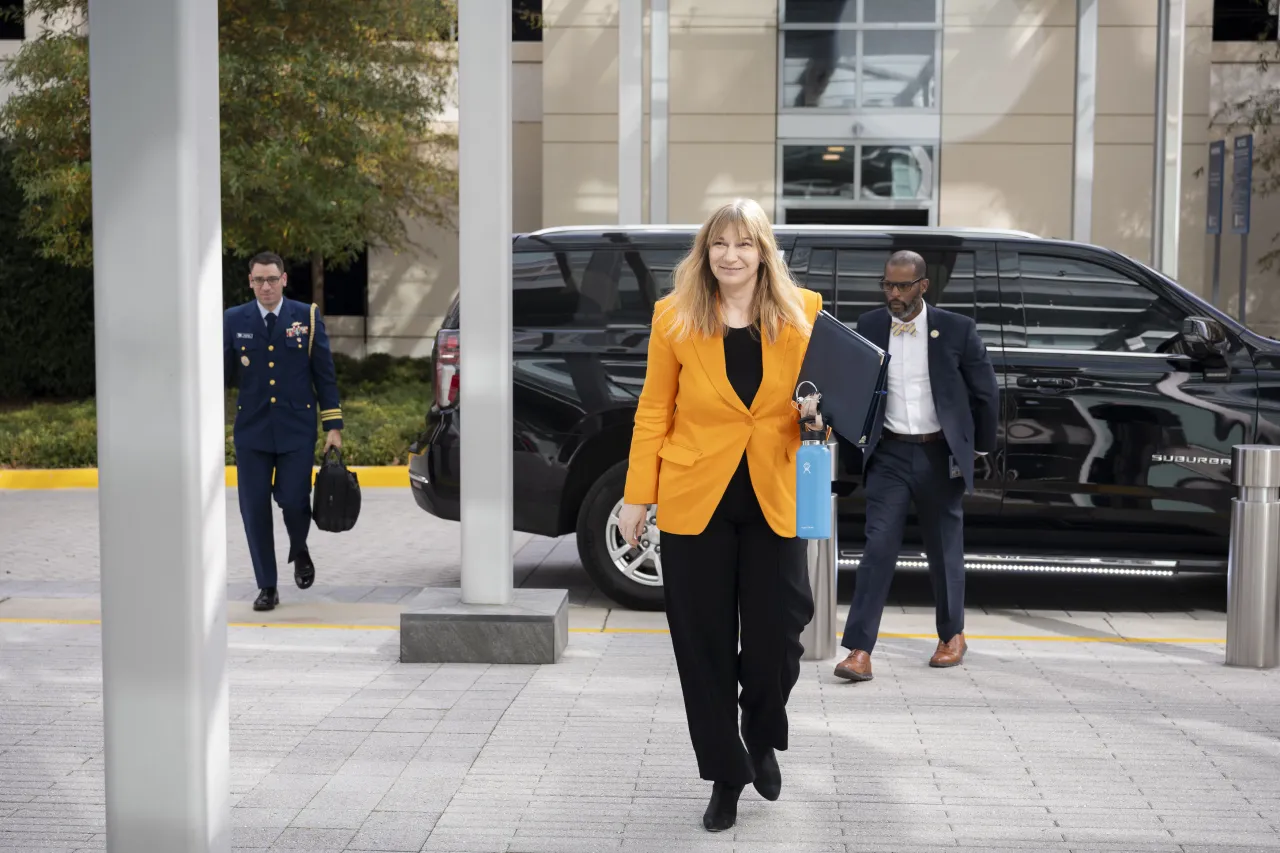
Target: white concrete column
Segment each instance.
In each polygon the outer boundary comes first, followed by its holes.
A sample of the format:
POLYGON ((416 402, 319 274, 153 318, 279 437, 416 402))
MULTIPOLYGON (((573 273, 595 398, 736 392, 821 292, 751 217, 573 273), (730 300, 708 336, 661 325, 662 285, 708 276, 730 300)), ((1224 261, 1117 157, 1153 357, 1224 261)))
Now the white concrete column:
POLYGON ((651 41, 650 54, 650 131, 649 135, 650 163, 649 222, 659 224, 668 223, 669 175, 669 0, 650 0, 651 41))
POLYGON ((1072 239, 1081 242, 1091 242, 1093 183, 1094 174, 1098 41, 1098 0, 1077 0, 1074 150, 1072 210, 1072 239))
POLYGON ((507 605, 513 600, 512 522, 512 277, 512 187, 511 0, 469 0, 459 4, 459 267, 460 271, 459 398, 465 414, 460 440, 461 492, 461 595, 464 604, 507 605))
POLYGON ((1186 0, 1158 0, 1155 135, 1153 174, 1152 266, 1172 278, 1177 278, 1178 270, 1182 138, 1183 89, 1186 40, 1186 0))
POLYGON ((94 265, 107 849, 110 853, 230 851, 224 463, 217 12, 215 0, 89 0, 94 265))
POLYGON ((642 224, 643 220, 642 196, 643 184, 643 0, 619 0, 618 38, 619 42, 618 61, 618 222, 622 225, 642 224))

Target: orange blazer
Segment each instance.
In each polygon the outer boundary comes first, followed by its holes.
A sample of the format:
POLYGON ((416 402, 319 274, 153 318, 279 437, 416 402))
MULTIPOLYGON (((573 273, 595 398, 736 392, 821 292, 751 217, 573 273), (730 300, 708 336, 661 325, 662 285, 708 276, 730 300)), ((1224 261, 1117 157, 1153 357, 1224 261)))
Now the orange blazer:
MULTIPOLYGON (((745 451, 753 487, 770 527, 780 536, 795 537, 796 520, 795 454, 800 445, 798 412, 791 404, 808 341, 807 334, 787 324, 777 342, 762 341, 763 381, 750 407, 743 405, 728 379, 722 338, 689 337, 677 343, 670 338, 671 317, 665 315, 666 299, 657 302, 649 344, 646 377, 636 413, 623 501, 630 504, 657 505, 657 525, 662 532, 690 535, 701 534, 713 515, 745 451)), ((807 319, 812 325, 823 303, 819 293, 801 289, 807 319)))

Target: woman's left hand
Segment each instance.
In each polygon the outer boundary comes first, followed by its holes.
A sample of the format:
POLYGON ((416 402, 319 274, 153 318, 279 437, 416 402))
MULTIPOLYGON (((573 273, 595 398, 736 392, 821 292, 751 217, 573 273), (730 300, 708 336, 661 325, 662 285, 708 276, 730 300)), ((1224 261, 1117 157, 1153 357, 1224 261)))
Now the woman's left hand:
POLYGON ((823 418, 818 410, 819 399, 817 395, 811 395, 800 399, 800 418, 803 419, 810 416, 814 416, 815 420, 809 428, 816 431, 824 428, 823 418))

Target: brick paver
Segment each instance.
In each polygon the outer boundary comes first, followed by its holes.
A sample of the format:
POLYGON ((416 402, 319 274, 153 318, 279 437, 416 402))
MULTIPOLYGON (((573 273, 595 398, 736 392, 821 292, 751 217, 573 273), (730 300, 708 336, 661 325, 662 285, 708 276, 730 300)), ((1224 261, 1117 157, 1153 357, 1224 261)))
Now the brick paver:
MULTIPOLYGON (((855 687, 832 678, 829 664, 807 663, 791 702, 792 748, 782 755, 783 799, 768 804, 748 789, 734 831, 711 837, 699 825, 709 786, 696 778, 669 641, 665 635, 574 633, 562 663, 541 667, 400 665, 395 631, 231 629, 233 841, 237 851, 478 851, 508 853, 595 851, 857 851, 1014 850, 1142 852, 1280 850, 1280 688, 1276 674, 1225 668, 1220 645, 975 641, 965 667, 941 672, 927 668, 928 641, 884 639, 876 652, 877 680, 855 687)), ((104 850, 100 659, 95 626, 5 625, 0 634, 0 849, 68 853, 104 850)))

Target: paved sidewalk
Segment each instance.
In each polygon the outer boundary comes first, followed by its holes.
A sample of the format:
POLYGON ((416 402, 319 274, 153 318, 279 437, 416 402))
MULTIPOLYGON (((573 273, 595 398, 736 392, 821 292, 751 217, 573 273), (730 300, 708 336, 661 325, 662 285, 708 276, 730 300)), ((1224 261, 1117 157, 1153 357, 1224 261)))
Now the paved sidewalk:
MULTIPOLYGON (((399 665, 396 635, 388 630, 232 628, 233 840, 236 851, 484 851, 488 853, 575 853, 579 851, 904 851, 954 850, 1213 851, 1280 849, 1280 690, 1276 674, 1225 668, 1220 644, 975 640, 965 667, 940 672, 924 665, 933 644, 923 639, 885 638, 876 652, 876 681, 856 687, 832 678, 830 663, 807 663, 792 700, 792 748, 782 755, 783 799, 769 804, 748 789, 735 830, 712 837, 699 824, 710 786, 696 778, 668 636, 658 633, 575 631, 562 663, 541 667, 399 665)), ((103 850, 104 826, 98 629, 92 625, 0 624, 0 849, 40 853, 103 850)))

